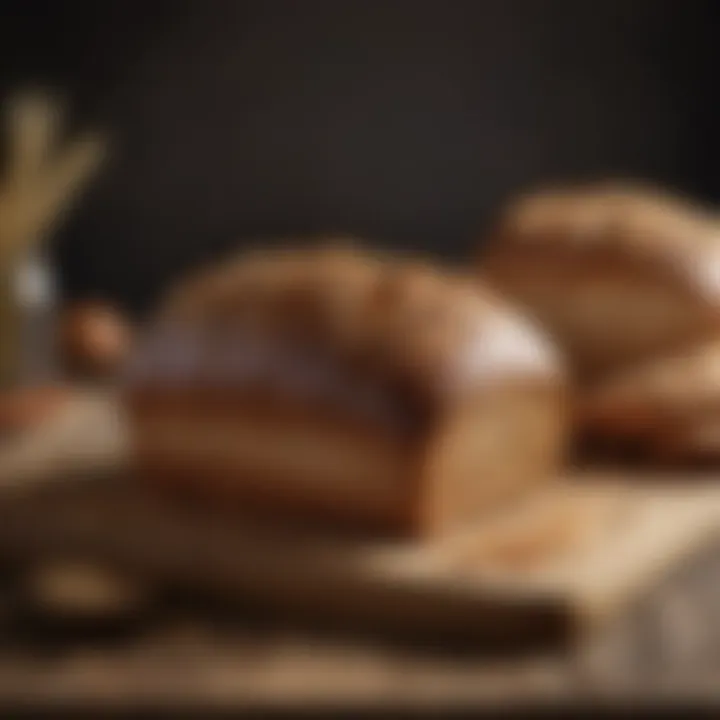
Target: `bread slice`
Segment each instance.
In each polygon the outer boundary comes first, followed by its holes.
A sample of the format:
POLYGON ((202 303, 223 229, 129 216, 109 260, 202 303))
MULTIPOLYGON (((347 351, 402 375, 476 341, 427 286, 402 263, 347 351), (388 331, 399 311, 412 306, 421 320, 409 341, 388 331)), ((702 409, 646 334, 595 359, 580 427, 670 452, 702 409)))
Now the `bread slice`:
POLYGON ((157 315, 129 368, 124 393, 131 425, 135 460, 144 478, 170 488, 188 490, 217 504, 232 504, 315 523, 415 537, 441 534, 476 520, 486 512, 556 476, 565 442, 564 372, 554 349, 533 327, 470 278, 456 276, 425 263, 399 259, 350 248, 312 247, 245 254, 178 287, 157 315))
POLYGON ((720 332, 720 226, 708 212, 686 201, 644 187, 615 184, 599 184, 559 191, 536 192, 511 204, 499 222, 480 266, 480 275, 534 316, 560 345, 580 379, 592 379, 652 357, 658 357, 695 342, 717 337, 720 332))

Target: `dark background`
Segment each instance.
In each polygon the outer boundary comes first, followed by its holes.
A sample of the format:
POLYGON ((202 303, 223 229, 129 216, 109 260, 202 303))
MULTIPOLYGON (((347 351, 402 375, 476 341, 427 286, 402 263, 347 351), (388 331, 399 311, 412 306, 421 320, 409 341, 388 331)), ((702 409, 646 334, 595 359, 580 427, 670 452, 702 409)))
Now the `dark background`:
POLYGON ((6 0, 0 10, 0 89, 31 79, 63 86, 78 109, 77 122, 100 123, 112 131, 116 150, 113 163, 54 241, 68 295, 104 294, 133 310, 145 310, 173 277, 251 237, 338 230, 362 234, 385 244, 460 257, 468 252, 500 203, 512 193, 543 182, 602 176, 640 176, 714 201, 720 192, 716 139, 717 1, 627 0, 487 0, 438 2, 377 0, 177 0, 49 2, 6 0))

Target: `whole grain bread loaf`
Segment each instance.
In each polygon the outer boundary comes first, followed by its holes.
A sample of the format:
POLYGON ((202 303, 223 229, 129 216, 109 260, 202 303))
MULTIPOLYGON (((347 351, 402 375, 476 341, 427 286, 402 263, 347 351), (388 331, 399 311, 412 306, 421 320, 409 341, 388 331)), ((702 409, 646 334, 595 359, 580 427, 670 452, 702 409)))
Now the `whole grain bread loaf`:
POLYGON ((578 378, 590 382, 609 373, 720 336, 720 226, 711 212, 689 201, 646 187, 632 184, 604 183, 533 193, 510 204, 498 222, 486 252, 479 263, 479 275, 534 316, 561 347, 578 378))
POLYGON ((134 456, 142 476, 167 488, 194 492, 205 499, 319 524, 352 526, 406 536, 426 536, 453 531, 557 475, 565 444, 565 382, 561 359, 541 332, 475 279, 435 267, 433 263, 325 244, 246 253, 181 283, 164 302, 129 366, 124 391, 133 437, 134 456))
POLYGON ((578 429, 589 445, 603 449, 604 454, 614 458, 629 454, 644 462, 670 464, 717 463, 720 459, 720 341, 716 340, 686 349, 669 356, 645 362, 607 378, 584 393, 576 415, 578 429))

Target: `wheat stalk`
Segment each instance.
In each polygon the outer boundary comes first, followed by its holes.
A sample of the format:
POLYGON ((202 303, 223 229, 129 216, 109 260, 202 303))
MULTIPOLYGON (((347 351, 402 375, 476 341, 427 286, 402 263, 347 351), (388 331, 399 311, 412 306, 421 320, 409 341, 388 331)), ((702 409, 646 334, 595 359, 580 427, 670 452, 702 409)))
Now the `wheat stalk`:
POLYGON ((22 321, 13 288, 14 275, 18 262, 34 252, 72 206, 78 195, 98 169, 106 154, 106 142, 100 135, 86 134, 62 143, 63 106, 48 95, 35 92, 23 92, 10 99, 4 113, 8 160, 0 187, 0 384, 14 381, 19 360, 19 329, 22 321))
POLYGON ((71 140, 64 146, 61 141, 63 107, 49 96, 27 91, 10 99, 5 116, 9 160, 0 190, 0 271, 19 256, 34 249, 72 206, 78 195, 98 169, 106 154, 106 141, 99 135, 87 134, 71 140))

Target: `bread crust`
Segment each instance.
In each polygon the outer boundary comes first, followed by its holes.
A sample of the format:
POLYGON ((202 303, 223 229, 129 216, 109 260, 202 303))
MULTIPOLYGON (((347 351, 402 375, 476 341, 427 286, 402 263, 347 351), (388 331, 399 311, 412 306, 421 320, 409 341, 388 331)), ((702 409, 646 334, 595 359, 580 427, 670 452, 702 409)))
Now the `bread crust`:
POLYGON ((477 281, 423 262, 345 247, 337 250, 324 245, 247 254, 182 283, 168 298, 140 344, 125 379, 125 396, 139 468, 152 482, 177 490, 189 488, 208 498, 306 517, 319 525, 350 525, 404 535, 436 535, 479 516, 481 511, 542 482, 556 471, 563 443, 564 367, 554 347, 534 326, 477 281), (507 388, 505 424, 496 432, 494 402, 501 403, 507 388), (497 437, 493 453, 479 454, 473 445, 497 437), (528 462, 503 462, 508 452, 516 452, 528 462), (436 511, 433 498, 442 498, 443 512, 436 511), (538 426, 547 416, 549 432, 538 426))
POLYGON ((642 450, 643 459, 653 462, 689 462, 720 459, 720 353, 720 340, 692 347, 667 357, 646 362, 609 378, 586 392, 577 412, 578 425, 585 437, 622 449, 631 445, 642 450))
POLYGON ((594 377, 717 335, 720 330, 720 226, 709 212, 693 203, 647 187, 607 183, 532 194, 509 205, 494 230, 489 248, 479 264, 481 275, 536 317, 564 349, 580 377, 594 377))
MULTIPOLYGON (((562 359, 540 331, 492 292, 468 277, 438 268, 425 261, 414 261, 352 248, 332 248, 322 245, 246 254, 180 286, 165 303, 149 331, 150 337, 130 365, 129 386, 157 386, 170 381, 168 367, 181 360, 183 346, 212 353, 229 352, 234 342, 245 355, 249 350, 266 355, 262 361, 269 364, 286 357, 285 373, 298 368, 298 358, 307 357, 308 363, 326 361, 322 373, 331 374, 330 364, 346 373, 345 383, 365 382, 396 390, 412 405, 428 405, 434 410, 460 400, 482 385, 513 377, 528 379, 562 379, 562 359)), ((198 383, 213 384, 209 374, 198 383)), ((203 359, 197 358, 197 369, 202 370, 203 359)))

